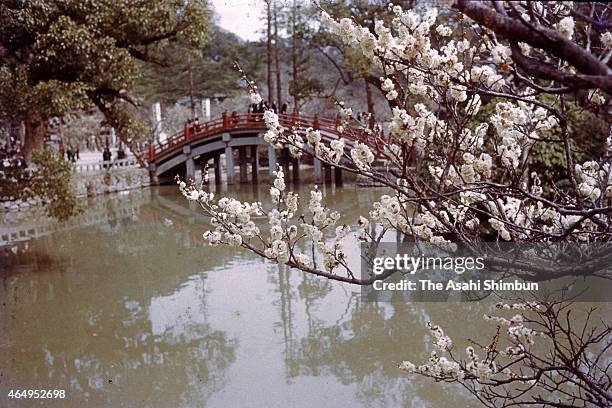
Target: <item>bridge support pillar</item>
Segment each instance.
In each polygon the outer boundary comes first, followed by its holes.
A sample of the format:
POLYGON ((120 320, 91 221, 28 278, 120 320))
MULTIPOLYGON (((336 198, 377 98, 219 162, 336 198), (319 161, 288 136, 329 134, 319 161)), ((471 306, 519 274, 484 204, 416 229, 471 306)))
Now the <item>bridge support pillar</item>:
POLYGON ((221 166, 220 154, 216 154, 213 159, 214 165, 214 171, 215 185, 219 185, 222 183, 221 166))
POLYGON ((226 168, 227 176, 227 183, 229 184, 233 184, 235 179, 234 164, 234 160, 233 151, 232 147, 228 146, 225 149, 226 168))
POLYGON ((343 182, 342 176, 342 172, 341 168, 337 167, 334 167, 334 179, 335 185, 339 187, 342 186, 343 182))
POLYGON ((321 183, 322 181, 322 171, 323 169, 321 160, 315 157, 313 160, 314 162, 314 173, 315 183, 321 183))
POLYGON ((331 184, 332 179, 331 170, 331 165, 325 164, 324 165, 324 175, 325 183, 327 184, 331 184))
POLYGON ((274 176, 273 172, 276 170, 277 158, 277 154, 275 149, 270 144, 268 147, 268 159, 269 175, 272 179, 274 176))
POLYGON ((195 163, 193 158, 189 156, 186 162, 186 168, 185 179, 192 179, 192 181, 195 177, 195 163))
POLYGON ((149 166, 149 172, 150 180, 153 185, 158 185, 159 183, 159 179, 156 173, 156 169, 157 167, 155 163, 150 163, 149 166))
POLYGON ((293 182, 297 183, 298 181, 299 183, 299 159, 297 158, 293 158, 292 161, 292 173, 293 182))
POLYGON ((239 171, 240 183, 245 183, 247 180, 247 155, 246 146, 241 146, 238 148, 239 154, 239 171))
POLYGON ((259 146, 255 145, 251 147, 251 155, 252 177, 252 182, 257 184, 258 180, 259 162, 258 151, 258 147, 259 146))
POLYGON ((287 178, 289 174, 290 158, 290 156, 288 148, 283 148, 282 151, 281 162, 285 178, 287 178))

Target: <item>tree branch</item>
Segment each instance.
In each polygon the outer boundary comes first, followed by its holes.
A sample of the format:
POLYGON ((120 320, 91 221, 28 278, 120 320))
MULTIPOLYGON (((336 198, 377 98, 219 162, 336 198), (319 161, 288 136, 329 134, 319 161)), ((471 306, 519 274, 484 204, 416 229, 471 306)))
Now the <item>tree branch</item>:
POLYGON ((567 85, 576 86, 598 87, 612 95, 612 70, 596 57, 574 42, 566 38, 557 31, 535 23, 530 28, 518 20, 502 14, 487 6, 482 2, 463 0, 457 0, 453 7, 497 34, 514 42, 523 42, 537 48, 545 50, 551 54, 567 62, 577 69, 581 73, 577 74, 566 73, 537 60, 519 55, 517 63, 526 71, 535 76, 548 79, 552 78, 567 85))

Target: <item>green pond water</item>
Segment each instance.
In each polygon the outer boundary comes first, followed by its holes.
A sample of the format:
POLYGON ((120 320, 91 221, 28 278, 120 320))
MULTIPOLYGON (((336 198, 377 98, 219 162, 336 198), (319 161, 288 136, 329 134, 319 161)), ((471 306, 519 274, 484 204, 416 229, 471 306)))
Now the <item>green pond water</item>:
MULTIPOLYGON (((473 303, 377 303, 361 301, 359 288, 285 269, 233 248, 205 246, 201 237, 209 221, 179 195, 173 185, 91 199, 84 215, 51 233, 40 226, 54 224, 44 218, 29 217, 20 221, 3 220, 3 228, 37 227, 39 236, 1 249, 0 267, 2 308, 0 318, 0 407, 317 407, 321 406, 382 407, 420 407, 477 406, 460 387, 435 384, 423 378, 406 376, 396 368, 402 360, 425 361, 433 347, 424 322, 435 321, 464 348, 466 339, 477 337, 476 332, 494 333, 494 325, 482 321, 482 315, 493 310, 493 300, 473 303), (17 400, 6 397, 11 389, 65 389, 65 400, 17 400)), ((360 189, 348 184, 343 189, 325 188, 325 203, 339 209, 346 223, 365 213, 382 189, 360 189)), ((246 200, 267 200, 267 187, 244 185, 224 193, 246 200)), ((347 243, 347 251, 353 259, 359 255, 356 241, 347 243)))

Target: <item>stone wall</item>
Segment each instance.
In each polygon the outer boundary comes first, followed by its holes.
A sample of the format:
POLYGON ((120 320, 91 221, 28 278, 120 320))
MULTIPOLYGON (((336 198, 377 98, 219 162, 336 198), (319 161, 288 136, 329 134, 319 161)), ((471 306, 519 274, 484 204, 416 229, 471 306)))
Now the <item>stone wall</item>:
POLYGON ((148 169, 132 167, 130 168, 118 168, 109 170, 90 173, 78 173, 73 176, 73 184, 76 190, 77 196, 83 197, 141 188, 151 185, 148 169))
MULTIPOLYGON (((151 185, 148 169, 136 167, 130 167, 128 168, 117 168, 92 172, 77 173, 72 176, 72 183, 78 197, 90 197, 103 194, 135 189, 143 188, 151 185)), ((0 202, 0 211, 20 211, 40 206, 37 199, 32 199, 27 201, 18 200, 12 201, 0 202)))

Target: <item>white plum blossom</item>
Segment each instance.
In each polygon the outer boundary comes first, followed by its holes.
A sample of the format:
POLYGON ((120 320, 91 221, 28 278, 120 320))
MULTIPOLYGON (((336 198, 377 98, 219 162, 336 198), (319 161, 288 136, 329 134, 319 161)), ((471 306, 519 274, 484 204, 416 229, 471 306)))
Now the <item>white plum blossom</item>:
POLYGON ((380 78, 381 84, 381 88, 384 92, 388 92, 394 89, 396 87, 390 78, 381 78, 383 77, 380 78))
POLYGON ((238 234, 234 234, 226 233, 226 237, 227 241, 230 246, 240 246, 242 243, 242 236, 238 234))
POLYGON ((331 150, 330 150, 328 158, 332 163, 337 164, 339 163, 344 153, 345 144, 345 140, 343 139, 336 139, 331 142, 330 145, 331 150))
POLYGON ((411 374, 415 372, 416 366, 412 363, 409 361, 404 361, 400 364, 399 369, 409 374, 411 374))
MULTIPOLYGON (((370 125, 369 120, 354 120, 353 113, 357 108, 339 101, 339 119, 334 126, 322 120, 321 130, 291 125, 285 128, 272 110, 265 110, 263 117, 267 129, 262 137, 274 148, 287 149, 295 157, 313 153, 319 161, 379 182, 388 188, 356 222, 356 226, 338 225, 340 215, 325 206, 323 192, 315 188, 300 200, 298 195, 288 191, 282 170, 277 169, 266 205, 227 198, 217 199, 205 189, 195 189, 183 183, 179 186, 188 199, 199 204, 211 217, 212 228, 204 236, 211 245, 228 244, 252 250, 273 261, 334 277, 346 264, 342 245, 352 232, 363 242, 374 241, 383 230, 396 230, 412 239, 451 249, 457 242, 478 242, 492 235, 503 241, 596 239, 609 221, 605 212, 606 198, 611 197, 610 166, 604 159, 587 161, 574 159, 568 186, 559 190, 548 174, 533 173, 530 159, 539 148, 553 142, 565 150, 564 138, 574 132, 563 109, 558 109, 560 98, 544 98, 545 90, 533 89, 523 69, 514 66, 508 41, 502 36, 494 36, 487 28, 478 36, 463 36, 464 22, 452 26, 439 19, 437 9, 421 12, 390 4, 391 21, 374 20, 372 29, 360 26, 351 18, 336 19, 322 11, 323 23, 346 47, 362 54, 380 74, 380 86, 392 109, 391 121, 370 125), (577 214, 583 211, 597 214, 587 219, 577 214), (310 254, 311 245, 316 254, 310 254)), ((549 19, 563 36, 574 39, 576 27, 568 9, 549 19)), ((436 364, 422 369, 444 375, 459 375, 455 363, 436 356, 436 364)), ((591 109, 606 104, 606 96, 600 89, 584 89, 591 109)), ((466 372, 485 376, 496 372, 488 363, 478 359, 466 372)), ((518 43, 524 55, 539 59, 546 51, 518 43)), ((595 39, 593 50, 610 49, 610 32, 601 35, 601 46, 595 39)), ((451 347, 441 335, 438 344, 443 349, 451 347)), ((535 13, 545 13, 547 8, 534 5, 535 13)), ((251 101, 260 101, 259 93, 252 91, 251 101)), ((531 81, 545 88, 544 81, 531 81)), ((519 13, 524 14, 523 6, 517 6, 519 13)), ((421 366, 410 369, 420 372, 421 366)))
POLYGON ((292 133, 292 134, 286 137, 290 145, 289 147, 289 151, 292 157, 298 158, 303 155, 303 151, 304 143, 303 139, 300 135, 296 133, 292 133))
POLYGON ((605 172, 601 171, 599 164, 594 161, 588 161, 582 164, 575 164, 575 170, 577 177, 581 182, 578 187, 578 191, 582 196, 591 200, 596 200, 601 196, 600 179, 605 176, 605 172))
POLYGON ((250 100, 252 104, 258 104, 262 101, 262 97, 257 93, 256 92, 252 92, 250 95, 250 100))
POLYGON ((475 66, 471 68, 470 75, 470 81, 477 83, 482 84, 495 90, 499 90, 503 87, 504 83, 502 76, 497 74, 494 68, 485 64, 484 66, 475 66))
POLYGON ((494 229, 499 233, 500 237, 504 240, 509 241, 511 238, 510 234, 506 228, 505 224, 501 221, 497 219, 493 218, 489 218, 489 222, 493 228, 494 229))
POLYGON ((508 63, 510 59, 510 48, 500 44, 497 44, 491 51, 492 59, 494 63, 499 64, 504 63, 508 63))
MULTIPOLYGON (((313 153, 320 161, 383 183, 386 189, 352 225, 325 204, 325 192, 315 187, 302 197, 288 190, 281 167, 277 168, 266 204, 221 197, 179 181, 179 188, 186 198, 201 206, 210 218, 210 230, 203 233, 203 239, 211 246, 223 244, 255 252, 267 261, 344 282, 369 284, 354 271, 344 246, 354 234, 359 243, 381 242, 387 231, 397 232, 415 243, 427 242, 452 254, 460 242, 520 241, 591 242, 609 237, 609 201, 612 197, 612 178, 611 174, 612 134, 608 139, 603 157, 586 161, 575 158, 571 128, 560 94, 549 99, 545 92, 522 82, 523 69, 513 66, 510 49, 486 29, 481 36, 463 37, 463 26, 454 33, 448 26, 436 24, 437 9, 424 14, 390 5, 395 18, 388 24, 376 20, 374 33, 347 17, 338 21, 322 11, 324 23, 349 47, 361 52, 372 64, 374 72, 384 72, 380 86, 393 109, 390 122, 368 126, 353 119, 353 108, 340 104, 340 120, 334 132, 324 120, 320 130, 283 127, 274 111, 268 110, 263 115, 267 129, 263 138, 276 149, 287 148, 293 156, 313 153), (529 161, 537 147, 548 147, 549 140, 564 149, 565 155, 573 158, 568 178, 558 185, 552 174, 544 174, 529 161)), ((536 382, 522 361, 536 349, 532 346, 544 336, 529 315, 541 306, 531 303, 497 304, 500 315, 487 313, 482 318, 498 328, 494 343, 477 343, 457 352, 450 337, 437 325, 427 323, 432 345, 428 359, 421 365, 405 360, 398 367, 405 374, 427 376, 437 381, 458 382, 479 392, 496 381, 517 380, 529 388, 536 382)), ((596 89, 584 89, 587 109, 598 110, 606 103, 606 94, 596 89)), ((573 17, 563 17, 555 28, 569 40, 575 37, 573 17)), ((556 65, 543 50, 520 43, 523 54, 556 65)), ((608 32, 601 36, 601 47, 594 41, 594 50, 612 49, 612 35, 608 32)), ((549 8, 535 2, 535 13, 543 16, 549 8)), ((526 78, 538 87, 550 86, 544 81, 526 78)), ((252 93, 251 101, 260 99, 252 93)))
POLYGON ((316 147, 321 141, 321 135, 319 130, 315 130, 311 128, 307 128, 309 129, 306 129, 306 138, 308 145, 312 147, 316 147))
POLYGON ((429 321, 426 325, 430 332, 435 338, 435 342, 434 345, 441 350, 447 351, 452 348, 452 341, 449 337, 445 335, 441 327, 435 325, 430 322, 429 321))
POLYGON ((574 32, 575 23, 573 17, 569 16, 567 16, 560 20, 558 24, 557 25, 557 29, 561 35, 565 36, 566 37, 571 40, 573 38, 574 32))
POLYGON ((285 241, 280 239, 276 239, 278 240, 273 241, 270 247, 265 249, 264 254, 269 258, 279 263, 284 263, 289 260, 289 256, 288 247, 285 241))
POLYGON ((356 166, 361 170, 366 172, 370 170, 370 167, 375 158, 370 148, 366 145, 362 143, 356 143, 351 152, 351 156, 356 166))
POLYGON ((429 323, 425 324, 434 337, 434 345, 439 351, 431 351, 429 359, 423 364, 417 365, 409 361, 403 361, 398 367, 403 373, 421 375, 433 378, 438 381, 453 381, 474 380, 482 386, 490 384, 492 380, 501 380, 503 384, 508 378, 523 380, 530 385, 535 384, 530 376, 516 369, 514 365, 522 360, 535 342, 537 337, 544 337, 543 333, 537 331, 527 326, 525 313, 541 310, 541 304, 530 302, 528 303, 506 304, 498 304, 497 308, 504 310, 518 310, 519 313, 510 318, 487 314, 483 317, 485 321, 492 321, 500 327, 506 326, 506 335, 510 345, 501 350, 497 349, 498 339, 489 345, 478 346, 484 351, 485 358, 479 357, 474 347, 470 346, 465 348, 465 359, 452 352, 452 342, 439 327, 429 323), (438 344, 442 338, 442 345, 438 344))
POLYGON ((452 29, 448 26, 442 25, 440 25, 436 27, 436 31, 440 36, 444 37, 448 37, 452 35, 452 29))
POLYGON ((600 39, 602 46, 606 49, 612 49, 612 32, 608 31, 605 31, 607 32, 601 34, 600 39))
POLYGON ((380 77, 381 84, 381 88, 386 94, 386 98, 389 100, 393 100, 397 98, 398 94, 398 93, 395 89, 395 85, 391 79, 389 78, 384 78, 380 77))
POLYGON ((450 88, 450 92, 452 97, 459 102, 463 102, 467 100, 467 98, 466 87, 461 85, 457 85, 450 88))
POLYGON ((218 230, 214 230, 216 231, 207 231, 203 234, 203 238, 207 241, 208 241, 209 245, 214 246, 219 245, 217 244, 221 243, 222 237, 222 233, 218 230))
POLYGON ((352 108, 348 107, 350 108, 341 108, 340 110, 340 114, 343 119, 348 119, 353 115, 352 108))
POLYGON ((395 90, 391 90, 386 94, 386 98, 391 101, 396 99, 398 96, 398 92, 395 90))
POLYGON ((296 254, 295 257, 296 262, 300 265, 309 268, 313 266, 313 263, 311 259, 308 255, 302 254, 296 254))

